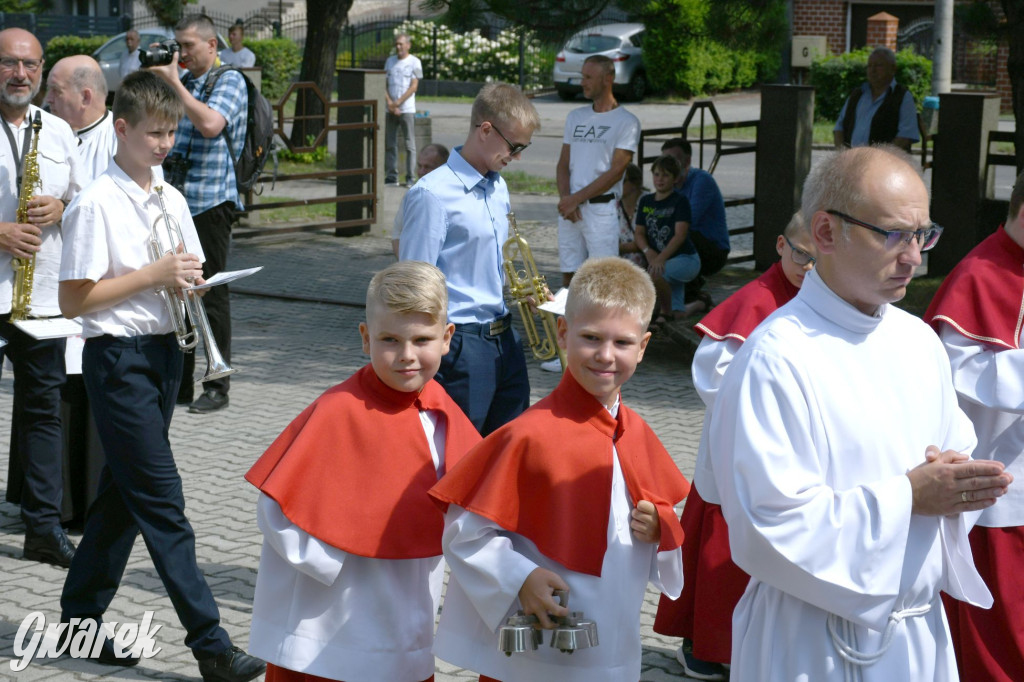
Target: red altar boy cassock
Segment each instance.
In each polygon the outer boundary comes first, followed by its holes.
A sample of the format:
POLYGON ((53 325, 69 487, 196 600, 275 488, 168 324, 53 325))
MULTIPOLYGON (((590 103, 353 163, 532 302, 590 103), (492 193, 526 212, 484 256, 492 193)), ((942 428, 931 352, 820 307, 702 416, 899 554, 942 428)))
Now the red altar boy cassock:
POLYGON ((264 541, 254 600, 250 650, 274 666, 269 670, 283 680, 291 670, 348 682, 382 679, 411 682, 430 678, 434 669, 432 647, 434 618, 442 580, 441 541, 444 518, 426 493, 448 467, 453 466, 481 437, 440 385, 431 379, 419 393, 398 392, 382 383, 368 364, 346 381, 326 392, 307 408, 284 431, 245 476, 262 491, 257 512, 264 541))
POLYGON ((976 567, 995 598, 992 609, 981 609, 943 595, 961 679, 967 682, 1016 682, 1024 679, 1024 596, 1019 577, 1024 565, 1024 400, 1024 354, 1020 342, 1024 313, 1024 250, 1001 227, 969 253, 945 279, 924 316, 940 336, 950 358, 953 381, 961 407, 974 424, 978 440, 973 458, 1000 460, 1017 481, 994 506, 984 510, 969 536, 976 567))
POLYGON ((640 675, 640 610, 647 581, 678 595, 681 580, 677 550, 684 538, 672 507, 686 496, 690 486, 646 422, 620 401, 616 416, 585 390, 568 371, 554 392, 481 442, 429 492, 447 510, 444 546, 451 573, 435 646, 435 655, 452 663, 502 681, 557 679, 563 682, 638 679, 640 675), (524 579, 539 566, 556 572, 569 584, 569 608, 597 621, 601 645, 568 656, 548 647, 507 657, 497 650, 496 630, 519 607, 517 595, 524 579), (658 512, 661 530, 659 546, 633 540, 629 526, 629 512, 639 500, 651 500, 658 512))
POLYGON ((692 639, 694 656, 704 661, 726 663, 730 661, 732 638, 732 614, 749 581, 749 576, 733 563, 729 546, 728 529, 722 513, 713 473, 713 453, 708 452, 707 433, 718 387, 730 361, 752 331, 767 317, 797 294, 798 289, 787 279, 780 263, 776 262, 760 276, 729 297, 704 317, 694 328, 703 338, 694 358, 692 369, 694 384, 707 407, 692 488, 680 519, 685 535, 682 551, 684 582, 683 592, 678 600, 661 597, 654 625, 655 633, 692 639))

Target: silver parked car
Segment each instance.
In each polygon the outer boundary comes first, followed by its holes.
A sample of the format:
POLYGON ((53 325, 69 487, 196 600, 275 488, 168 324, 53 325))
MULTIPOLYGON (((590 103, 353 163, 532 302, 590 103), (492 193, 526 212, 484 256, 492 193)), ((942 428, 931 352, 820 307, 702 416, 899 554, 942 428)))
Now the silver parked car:
MULTIPOLYGON (((99 64, 103 72, 107 84, 108 92, 112 96, 119 86, 121 81, 120 70, 120 57, 128 50, 125 41, 125 34, 123 31, 106 42, 92 54, 99 64)), ((174 31, 161 27, 152 27, 144 29, 138 29, 140 36, 140 49, 146 50, 151 44, 174 38, 174 31)), ((218 34, 218 52, 228 46, 223 37, 218 34)))
POLYGON ((581 82, 581 71, 584 60, 593 55, 605 55, 615 62, 614 92, 617 96, 634 101, 642 100, 649 88, 642 57, 642 43, 645 32, 643 24, 633 23, 615 23, 588 28, 572 36, 561 51, 557 54, 553 72, 553 82, 561 99, 570 100, 582 91, 581 82))

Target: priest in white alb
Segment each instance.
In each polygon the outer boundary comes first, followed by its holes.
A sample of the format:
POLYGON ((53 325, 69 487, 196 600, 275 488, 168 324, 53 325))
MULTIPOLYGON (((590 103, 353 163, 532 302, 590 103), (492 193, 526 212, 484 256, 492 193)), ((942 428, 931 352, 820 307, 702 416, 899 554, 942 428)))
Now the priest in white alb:
POLYGON ((884 148, 858 148, 833 154, 811 170, 804 187, 802 208, 819 255, 815 270, 808 274, 798 295, 761 324, 740 349, 723 380, 710 430, 710 449, 722 455, 715 472, 735 563, 752 577, 733 615, 732 682, 859 680, 869 682, 957 680, 957 671, 939 591, 984 608, 993 600, 975 568, 967 535, 980 510, 992 506, 1013 481, 1000 462, 970 460, 976 441, 971 423, 958 406, 947 359, 936 335, 919 319, 890 305, 903 297, 923 252, 933 246, 942 230, 930 221, 928 190, 904 156, 884 148))

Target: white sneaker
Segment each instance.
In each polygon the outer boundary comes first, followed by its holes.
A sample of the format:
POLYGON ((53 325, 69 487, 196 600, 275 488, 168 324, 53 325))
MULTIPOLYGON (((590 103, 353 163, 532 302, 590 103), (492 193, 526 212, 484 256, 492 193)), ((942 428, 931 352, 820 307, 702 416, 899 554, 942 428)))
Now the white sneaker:
POLYGON ((550 360, 541 363, 540 368, 544 371, 561 373, 563 371, 561 364, 560 359, 556 357, 550 360))

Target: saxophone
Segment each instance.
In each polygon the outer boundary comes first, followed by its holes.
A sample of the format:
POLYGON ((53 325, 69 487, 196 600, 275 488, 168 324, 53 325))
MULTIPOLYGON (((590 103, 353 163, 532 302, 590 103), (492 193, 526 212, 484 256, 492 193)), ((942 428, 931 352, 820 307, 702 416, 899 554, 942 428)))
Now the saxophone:
MULTIPOLYGON (((42 125, 40 112, 37 111, 31 123, 33 134, 30 148, 23 161, 23 169, 16 218, 18 224, 28 224, 28 204, 37 190, 41 188, 38 160, 38 140, 42 125)), ((10 321, 24 320, 28 315, 32 294, 36 254, 26 258, 12 257, 12 265, 14 273, 12 304, 10 321)))
POLYGON ((542 303, 547 299, 549 291, 544 276, 539 272, 527 241, 521 237, 518 231, 514 213, 510 212, 507 216, 511 234, 502 247, 503 265, 511 297, 516 301, 523 323, 528 343, 535 357, 540 360, 548 360, 557 356, 561 362, 563 371, 566 363, 564 353, 557 344, 557 327, 555 314, 537 309, 541 322, 541 330, 537 328, 529 302, 531 298, 537 303, 542 303), (522 260, 522 268, 517 267, 517 260, 522 260))

